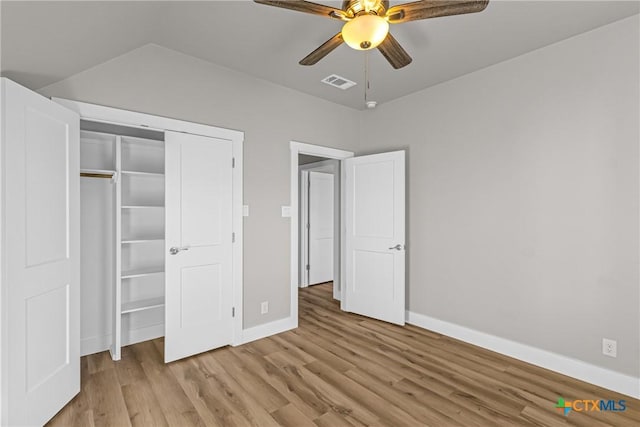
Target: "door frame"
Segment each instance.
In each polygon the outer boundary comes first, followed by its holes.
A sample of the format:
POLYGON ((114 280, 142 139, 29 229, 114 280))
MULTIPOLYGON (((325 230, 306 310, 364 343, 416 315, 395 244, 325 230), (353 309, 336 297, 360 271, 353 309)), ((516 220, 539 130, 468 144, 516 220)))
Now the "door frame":
MULTIPOLYGON (((310 176, 309 172, 319 172, 333 175, 334 179, 333 197, 334 201, 334 218, 333 222, 334 226, 334 240, 338 234, 340 230, 335 227, 340 223, 340 161, 336 159, 327 159, 321 161, 299 165, 299 205, 303 206, 299 211, 299 239, 300 245, 299 258, 299 272, 300 280, 299 287, 303 288, 309 286, 308 280, 309 276, 304 274, 305 266, 308 262, 308 243, 303 222, 309 215, 308 208, 309 188, 302 185, 306 179, 308 180, 310 176)), ((334 241, 334 282, 337 277, 339 281, 339 254, 335 250, 337 246, 334 241)), ((340 300, 340 291, 339 287, 334 286, 333 293, 333 298, 340 300)))
POLYGON ((242 321, 243 317, 243 196, 243 150, 244 132, 196 123, 104 106, 60 98, 53 97, 52 100, 78 113, 81 119, 144 129, 181 132, 210 137, 230 140, 232 144, 232 153, 234 165, 232 172, 232 204, 232 226, 235 237, 232 254, 232 290, 234 311, 233 324, 233 332, 231 345, 238 345, 243 343, 242 339, 243 327, 242 321))
MULTIPOLYGON (((298 299, 299 265, 298 247, 299 241, 299 170, 298 155, 302 154, 339 160, 341 164, 340 181, 340 217, 344 218, 344 175, 343 160, 355 156, 353 152, 317 145, 294 141, 290 141, 290 209, 291 213, 290 222, 291 231, 290 252, 290 320, 294 327, 298 327, 298 299)), ((340 237, 339 241, 334 240, 334 272, 336 267, 335 262, 338 261, 337 266, 340 272, 339 276, 334 278, 334 285, 337 278, 339 287, 344 281, 344 269, 342 268, 344 255, 343 244, 343 223, 341 219, 339 233, 340 237)), ((344 296, 341 300, 341 307, 344 307, 344 296)))

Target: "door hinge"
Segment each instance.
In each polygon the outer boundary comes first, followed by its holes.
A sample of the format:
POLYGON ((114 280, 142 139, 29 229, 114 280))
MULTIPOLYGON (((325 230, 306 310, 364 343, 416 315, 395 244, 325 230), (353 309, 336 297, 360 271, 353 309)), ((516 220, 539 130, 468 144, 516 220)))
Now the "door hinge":
POLYGON ((235 168, 235 159, 236 158, 232 157, 232 168, 235 168))
POLYGON ((311 224, 307 223, 306 228, 309 229, 310 229, 310 225, 311 224))
POLYGON ((308 263, 306 266, 306 270, 309 271, 310 270, 310 266, 308 263))
POLYGON ((232 317, 235 317, 235 307, 232 307, 232 317))
POLYGON ((232 232, 232 243, 235 243, 235 232, 232 232))

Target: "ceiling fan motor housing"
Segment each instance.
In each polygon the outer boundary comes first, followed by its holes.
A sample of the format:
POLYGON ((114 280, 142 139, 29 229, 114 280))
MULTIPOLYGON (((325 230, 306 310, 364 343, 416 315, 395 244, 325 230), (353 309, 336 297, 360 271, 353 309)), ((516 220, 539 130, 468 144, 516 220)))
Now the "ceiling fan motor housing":
POLYGON ((349 16, 354 17, 362 13, 366 13, 365 8, 365 4, 368 3, 373 4, 370 7, 370 13, 374 12, 373 13, 379 16, 384 16, 386 11, 389 7, 389 0, 344 0, 342 4, 342 10, 346 12, 349 16))

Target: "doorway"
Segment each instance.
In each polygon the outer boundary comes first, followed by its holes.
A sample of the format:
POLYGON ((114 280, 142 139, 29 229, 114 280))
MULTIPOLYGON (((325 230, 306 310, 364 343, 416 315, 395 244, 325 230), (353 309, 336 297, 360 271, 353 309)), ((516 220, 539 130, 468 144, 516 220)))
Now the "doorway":
MULTIPOLYGON (((291 284, 290 289, 291 319, 297 326, 298 314, 298 290, 306 274, 306 264, 300 264, 304 253, 301 249, 301 240, 306 234, 301 231, 301 214, 300 210, 301 200, 301 163, 311 164, 320 163, 306 168, 308 172, 326 173, 327 170, 332 170, 334 194, 333 195, 334 205, 332 209, 334 213, 333 230, 333 237, 331 241, 331 254, 330 258, 333 275, 334 298, 339 297, 344 273, 340 267, 343 263, 342 258, 343 250, 340 236, 341 228, 340 218, 342 217, 343 203, 343 196, 340 191, 340 185, 342 173, 340 166, 342 160, 353 157, 354 153, 342 150, 292 141, 290 144, 291 156, 291 284), (304 156, 300 162, 300 155, 304 156), (315 167, 320 169, 314 171, 315 167)), ((323 239, 322 245, 326 247, 328 239, 323 239)))
MULTIPOLYGON (((335 251, 336 235, 339 231, 340 212, 339 208, 340 204, 339 196, 340 192, 340 160, 316 157, 300 154, 299 159, 299 205, 298 210, 300 215, 299 228, 299 287, 305 287, 334 281, 334 277, 339 275, 339 270, 335 267, 339 266, 339 251, 335 251)), ((338 287, 334 287, 333 298, 340 300, 340 293, 338 287)))
POLYGON ((406 305, 405 296, 405 151, 388 152, 355 157, 352 152, 296 142, 291 142, 291 179, 291 249, 290 253, 291 265, 290 301, 291 317, 286 320, 288 328, 298 326, 298 288, 300 276, 299 243, 300 232, 299 193, 299 154, 339 160, 340 166, 339 223, 334 229, 333 251, 334 267, 334 287, 340 291, 340 309, 404 326, 406 305))

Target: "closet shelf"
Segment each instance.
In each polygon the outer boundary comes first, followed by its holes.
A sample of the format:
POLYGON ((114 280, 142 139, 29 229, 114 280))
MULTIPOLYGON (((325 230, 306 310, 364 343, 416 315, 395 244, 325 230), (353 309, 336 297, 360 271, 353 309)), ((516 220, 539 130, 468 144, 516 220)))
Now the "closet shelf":
POLYGON ((83 139, 88 139, 86 138, 93 136, 102 140, 99 142, 114 143, 116 136, 116 134, 104 131, 87 130, 81 128, 80 132, 83 139))
POLYGON ((138 176, 151 177, 165 177, 164 173, 156 172, 132 171, 134 170, 124 170, 120 172, 124 175, 138 176))
POLYGON ((135 244, 142 243, 159 242, 164 241, 164 237, 151 237, 147 238, 140 238, 122 239, 121 243, 124 244, 135 244))
POLYGON ((165 305, 165 301, 164 297, 157 297, 141 300, 135 301, 122 303, 121 308, 121 313, 124 314, 130 313, 162 307, 165 305))
POLYGON ((162 209, 165 207, 162 205, 124 205, 123 204, 122 209, 162 209))
POLYGON ((157 267, 153 267, 137 269, 133 270, 123 271, 121 275, 121 279, 128 279, 132 278, 148 276, 158 274, 164 274, 164 266, 159 266, 157 267))
POLYGON ((122 143, 125 144, 137 145, 141 145, 159 148, 164 150, 164 140, 156 139, 143 138, 139 137, 127 136, 122 136, 122 143))

